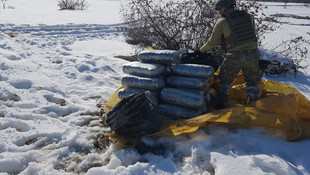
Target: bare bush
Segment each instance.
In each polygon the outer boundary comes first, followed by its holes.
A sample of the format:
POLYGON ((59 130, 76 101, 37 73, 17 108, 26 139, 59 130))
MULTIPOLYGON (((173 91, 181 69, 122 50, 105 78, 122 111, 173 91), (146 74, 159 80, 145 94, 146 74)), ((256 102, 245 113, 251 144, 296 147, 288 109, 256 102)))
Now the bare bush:
POLYGON ((297 69, 305 69, 308 65, 307 60, 308 50, 306 46, 308 45, 309 47, 310 43, 310 40, 308 40, 301 36, 300 36, 284 41, 283 41, 278 45, 275 47, 271 49, 278 52, 277 53, 285 57, 290 58, 291 58, 295 65, 297 69))
POLYGON ((260 67, 265 74, 268 75, 276 75, 290 73, 294 73, 296 74, 299 69, 303 69, 304 70, 309 66, 309 62, 307 60, 308 50, 307 48, 310 44, 310 40, 308 40, 301 36, 292 39, 286 40, 281 42, 281 43, 274 47, 270 49, 262 56, 262 60, 260 60, 260 67))
MULTIPOLYGON (((122 9, 124 21, 128 23, 128 27, 125 29, 127 42, 131 44, 136 44, 144 47, 147 46, 151 46, 157 49, 173 49, 177 50, 181 48, 185 48, 195 50, 204 44, 211 34, 214 24, 221 15, 215 10, 213 1, 209 0, 182 0, 178 1, 174 0, 130 0, 122 9)), ((259 44, 263 38, 261 34, 267 30, 272 31, 274 27, 264 22, 264 18, 266 15, 262 12, 263 6, 256 1, 246 1, 237 0, 238 6, 241 10, 245 10, 254 15, 256 22, 258 39, 259 37, 259 44)), ((213 50, 220 55, 222 55, 219 47, 217 47, 213 50)))
POLYGON ((203 0, 187 0, 178 2, 171 0, 166 1, 140 0, 130 0, 130 1, 123 11, 123 16, 125 21, 128 22, 128 26, 125 30, 127 31, 127 41, 132 44, 139 44, 143 46, 151 45, 155 48, 162 49, 172 49, 187 48, 191 49, 198 48, 207 39, 210 34, 218 16, 210 2, 203 0))
POLYGON ((88 8, 88 4, 86 0, 60 0, 58 1, 58 5, 60 9, 61 10, 86 10, 88 8))

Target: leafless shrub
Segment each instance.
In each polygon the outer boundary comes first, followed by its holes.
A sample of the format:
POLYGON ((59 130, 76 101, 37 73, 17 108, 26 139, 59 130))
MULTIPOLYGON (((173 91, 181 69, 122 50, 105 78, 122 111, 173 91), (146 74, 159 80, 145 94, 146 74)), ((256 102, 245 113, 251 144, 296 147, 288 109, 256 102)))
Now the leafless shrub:
POLYGON ((155 48, 162 49, 177 49, 182 48, 195 49, 202 45, 210 35, 212 28, 216 21, 216 19, 219 15, 215 11, 210 1, 200 0, 191 0, 179 1, 179 2, 171 0, 164 1, 142 0, 131 0, 123 10, 124 21, 128 23, 128 27, 125 29, 127 33, 127 41, 132 44, 139 44, 143 46, 151 45, 155 48))
POLYGON ((299 36, 292 39, 281 42, 281 43, 272 49, 272 50, 277 51, 277 53, 285 57, 290 58, 291 58, 296 66, 297 69, 305 69, 308 65, 307 59, 308 51, 306 45, 310 46, 310 40, 308 40, 301 36, 299 36))
POLYGON ((309 46, 310 44, 310 40, 308 40, 301 36, 291 39, 283 41, 279 44, 273 48, 269 48, 267 52, 263 55, 263 59, 261 60, 260 61, 260 67, 265 74, 268 75, 276 75, 290 73, 295 73, 295 76, 299 69, 301 69, 305 70, 309 65, 308 61, 307 60, 308 51, 307 46, 309 46))
MULTIPOLYGON (((158 49, 173 49, 177 50, 181 48, 185 48, 193 50, 197 49, 204 44, 211 34, 215 23, 220 16, 220 14, 215 10, 213 1, 209 0, 182 0, 178 1, 174 0, 129 0, 126 6, 123 6, 122 11, 124 21, 128 23, 128 27, 126 29, 125 27, 127 43, 143 46, 151 46, 158 49)), ((254 15, 255 17, 257 28, 257 34, 260 42, 263 38, 261 34, 267 30, 274 30, 274 28, 263 20, 266 15, 262 12, 263 6, 256 1, 246 1, 237 0, 238 6, 240 9, 245 10, 254 15)), ((220 52, 219 46, 215 50, 216 54, 220 52)))
POLYGON ((58 5, 60 9, 61 10, 86 10, 88 8, 88 4, 86 0, 60 0, 58 1, 58 5))

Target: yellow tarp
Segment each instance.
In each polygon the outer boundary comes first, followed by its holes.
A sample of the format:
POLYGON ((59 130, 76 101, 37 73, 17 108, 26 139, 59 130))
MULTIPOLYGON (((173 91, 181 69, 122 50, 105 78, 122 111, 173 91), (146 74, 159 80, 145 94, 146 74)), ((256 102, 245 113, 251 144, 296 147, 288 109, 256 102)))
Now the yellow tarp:
MULTIPOLYGON (((150 136, 177 136, 183 134, 187 134, 195 131, 202 127, 206 127, 217 124, 232 124, 247 128, 252 127, 262 127, 276 130, 285 135, 288 141, 295 141, 306 137, 310 137, 310 101, 298 91, 291 86, 269 80, 261 81, 259 85, 261 90, 262 98, 254 103, 247 105, 242 105, 246 98, 246 89, 244 84, 236 84, 232 86, 230 93, 230 101, 234 101, 229 108, 219 110, 215 110, 203 115, 191 119, 174 121, 167 126, 167 123, 163 125, 161 130, 150 136)), ((106 105, 106 114, 115 105, 121 100, 117 96, 117 91, 125 87, 120 87, 112 96, 106 105)), ((111 140, 122 139, 111 135, 111 140)))

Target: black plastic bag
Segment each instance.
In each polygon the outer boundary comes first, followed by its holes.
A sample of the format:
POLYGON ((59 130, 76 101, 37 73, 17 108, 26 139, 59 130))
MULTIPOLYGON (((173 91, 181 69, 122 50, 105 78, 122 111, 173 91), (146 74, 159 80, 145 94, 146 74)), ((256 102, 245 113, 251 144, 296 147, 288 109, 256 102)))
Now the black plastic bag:
POLYGON ((156 97, 149 91, 142 91, 142 92, 130 96, 123 99, 115 106, 111 110, 107 115, 106 123, 115 133, 125 137, 136 138, 153 133, 159 130, 159 125, 157 104, 158 104, 156 97))
POLYGON ((212 66, 215 72, 218 68, 219 66, 219 63, 215 56, 210 53, 204 53, 198 54, 190 53, 186 53, 181 55, 181 63, 184 64, 196 64, 207 65, 212 66))

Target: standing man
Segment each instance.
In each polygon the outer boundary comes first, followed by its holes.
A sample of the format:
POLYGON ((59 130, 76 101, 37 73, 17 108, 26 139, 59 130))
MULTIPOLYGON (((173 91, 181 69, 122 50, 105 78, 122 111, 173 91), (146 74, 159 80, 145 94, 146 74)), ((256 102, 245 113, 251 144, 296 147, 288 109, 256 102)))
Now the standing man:
POLYGON ((224 44, 226 53, 225 58, 221 66, 219 77, 220 81, 218 94, 218 98, 216 101, 216 108, 224 108, 228 102, 228 96, 231 84, 241 69, 247 86, 248 104, 259 99, 259 91, 258 82, 260 78, 260 70, 258 64, 259 62, 258 57, 257 38, 256 38, 254 21, 253 17, 249 14, 243 11, 235 10, 234 8, 236 4, 235 0, 217 0, 214 7, 219 11, 222 16, 216 23, 209 39, 199 50, 195 51, 197 53, 203 53, 213 49, 220 39, 221 39, 224 44))

